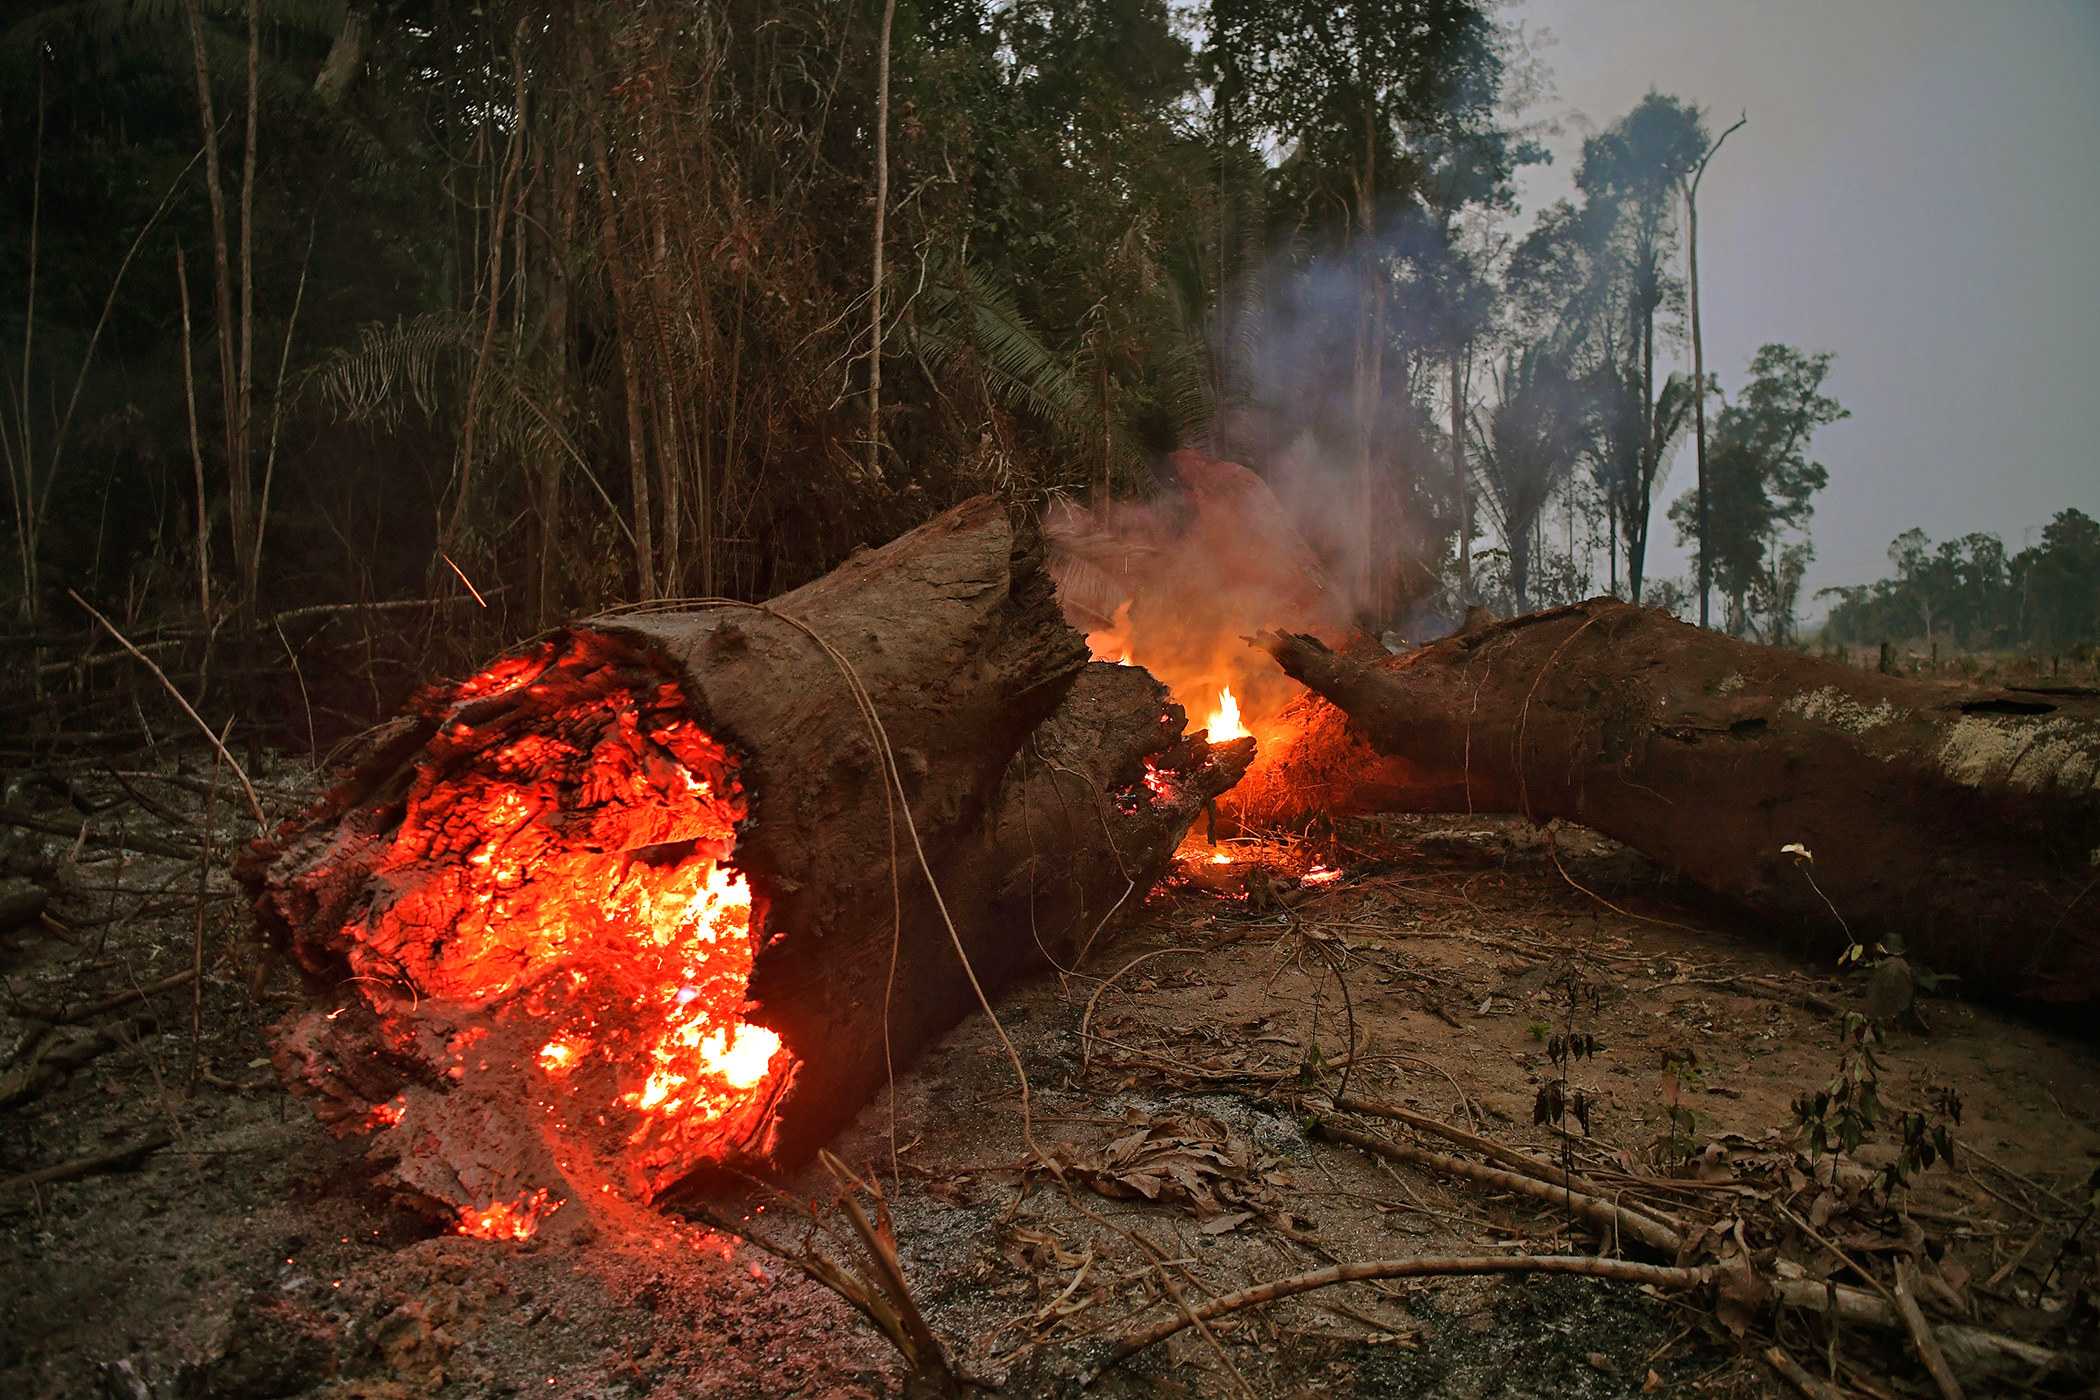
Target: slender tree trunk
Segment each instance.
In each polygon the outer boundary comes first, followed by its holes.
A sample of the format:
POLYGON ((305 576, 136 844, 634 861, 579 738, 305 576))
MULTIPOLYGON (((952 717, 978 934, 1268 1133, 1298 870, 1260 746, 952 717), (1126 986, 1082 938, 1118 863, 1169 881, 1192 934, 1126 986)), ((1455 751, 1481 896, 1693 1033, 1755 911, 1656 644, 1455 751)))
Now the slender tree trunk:
POLYGON ((182 348, 191 453, 193 459, 196 500, 197 556, 201 617, 208 630, 211 611, 209 572, 209 530, 204 467, 198 424, 191 346, 192 342, 191 319, 184 251, 178 245, 176 258, 183 335, 182 348))
POLYGON ((1703 366, 1703 348, 1700 313, 1700 292, 1697 254, 1698 228, 1695 185, 1687 190, 1688 258, 1691 333, 1694 367, 1694 408, 1697 481, 1696 485, 1699 611, 1699 626, 1708 627, 1711 577, 1705 400, 1706 382, 1703 366))
POLYGON ((526 119, 522 46, 526 23, 521 19, 514 33, 511 54, 513 73, 513 126, 506 151, 505 171, 498 198, 494 203, 488 261, 487 309, 464 409, 456 498, 441 538, 441 547, 449 549, 455 542, 471 492, 480 406, 490 364, 502 297, 506 224, 522 160, 526 119))
POLYGON ((185 0, 206 161, 206 185, 212 221, 215 284, 215 304, 225 451, 228 470, 228 503, 233 532, 237 581, 242 567, 240 552, 246 505, 241 498, 240 421, 237 399, 238 380, 231 285, 230 237, 218 145, 218 127, 207 65, 203 21, 197 0, 185 0))
POLYGON ((1108 323, 1104 302, 1102 315, 1099 322, 1100 339, 1096 349, 1095 360, 1100 416, 1100 481, 1097 508, 1105 508, 1112 496, 1112 419, 1107 355, 1108 323))
MULTIPOLYGON (((544 256, 543 375, 551 418, 567 432, 569 417, 569 372, 570 266, 574 250, 577 209, 576 152, 562 141, 566 124, 555 124, 548 129, 550 185, 546 198, 547 217, 541 223, 548 245, 544 256)), ((556 621, 556 554, 562 519, 563 449, 550 444, 540 457, 537 497, 537 533, 533 584, 535 624, 543 629, 556 621)))
POLYGON ((1728 137, 1747 122, 1747 113, 1720 135, 1706 151, 1689 181, 1683 185, 1688 221, 1688 264, 1691 329, 1695 381, 1694 390, 1697 478, 1697 535, 1699 554, 1700 627, 1709 626, 1709 596, 1711 588, 1709 493, 1707 470, 1705 409, 1706 379, 1704 374, 1699 272, 1697 258, 1698 238, 1697 193, 1708 163, 1728 137))
POLYGON ((886 0, 881 24, 876 105, 876 174, 870 315, 869 422, 866 467, 870 479, 880 478, 881 418, 882 297, 884 277, 884 248, 888 179, 887 156, 891 38, 896 0, 886 0))
POLYGON ((684 460, 682 422, 677 390, 670 374, 662 372, 669 368, 668 355, 659 357, 659 383, 651 387, 651 397, 655 403, 659 506, 661 521, 661 566, 657 574, 667 597, 678 597, 683 593, 682 546, 682 464, 684 460))
MULTIPOLYGON (((42 149, 45 115, 42 70, 39 64, 38 126, 32 178, 32 206, 29 237, 21 387, 16 409, 20 455, 19 471, 10 463, 10 481, 23 586, 22 623, 33 626, 37 618, 38 568, 42 512, 36 508, 32 419, 30 415, 30 386, 40 230, 42 149)), ((31 665, 32 678, 41 676, 40 666, 31 665)))
POLYGON ((1361 558, 1358 571, 1356 607, 1375 615, 1383 612, 1377 581, 1373 443, 1381 385, 1385 298, 1374 241, 1376 229, 1375 198, 1376 118, 1375 105, 1367 101, 1365 113, 1365 141, 1362 170, 1357 185, 1359 256, 1366 294, 1359 310, 1355 365, 1356 465, 1361 558))
POLYGON ((1619 594, 1619 534, 1617 504, 1614 493, 1607 487, 1606 494, 1606 507, 1608 528, 1609 592, 1614 598, 1619 594))
POLYGON ((1651 495, 1657 469, 1656 410, 1653 375, 1654 365, 1654 303, 1652 295, 1645 297, 1642 330, 1642 445, 1637 468, 1637 499, 1629 503, 1627 530, 1629 551, 1628 580, 1633 602, 1639 604, 1642 592, 1651 495))
POLYGON ((618 347, 624 382, 638 596, 644 601, 656 597, 646 434, 641 373, 633 327, 633 293, 622 261, 612 178, 602 134, 592 137, 592 155, 598 178, 602 251, 614 296, 618 347))
POLYGON ((1461 603, 1470 603, 1473 598, 1470 546, 1472 523, 1471 499, 1463 430, 1465 385, 1461 350, 1455 346, 1450 353, 1450 408, 1452 464, 1458 512, 1458 565, 1461 603))
POLYGON ((241 611, 241 644, 245 655, 258 578, 260 533, 252 480, 253 350, 254 309, 253 262, 254 187, 259 133, 259 73, 260 29, 258 0, 249 0, 248 12, 247 97, 240 217, 240 308, 238 377, 236 391, 237 453, 232 463, 234 479, 231 495, 235 510, 235 546, 240 574, 238 600, 241 611))

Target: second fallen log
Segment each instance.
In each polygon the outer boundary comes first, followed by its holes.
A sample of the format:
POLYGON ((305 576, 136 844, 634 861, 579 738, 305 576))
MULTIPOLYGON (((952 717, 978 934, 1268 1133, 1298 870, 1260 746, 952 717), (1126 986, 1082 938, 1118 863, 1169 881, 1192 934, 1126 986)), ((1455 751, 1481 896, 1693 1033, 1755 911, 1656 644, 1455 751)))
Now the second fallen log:
POLYGON ((1906 680, 1734 639, 1606 598, 1489 625, 1394 658, 1343 657, 1310 637, 1264 633, 1255 642, 1347 718, 1310 726, 1300 749, 1279 762, 1273 786, 1334 810, 1500 811, 1581 823, 1636 848, 1695 885, 1820 938, 1834 954, 1845 946, 1840 920, 1860 939, 1900 934, 1912 956, 1975 992, 2062 1003, 2090 1002, 2100 982, 2100 712, 2088 698, 1906 680), (1337 763, 1331 751, 1364 747, 1383 757, 1373 763, 1337 763))

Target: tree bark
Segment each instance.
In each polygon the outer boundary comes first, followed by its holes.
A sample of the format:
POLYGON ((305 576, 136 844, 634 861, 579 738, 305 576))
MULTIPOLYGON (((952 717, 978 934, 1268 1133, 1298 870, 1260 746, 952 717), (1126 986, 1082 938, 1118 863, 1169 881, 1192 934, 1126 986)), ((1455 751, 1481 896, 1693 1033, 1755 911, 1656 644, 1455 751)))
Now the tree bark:
POLYGON ((1305 734, 1266 779, 1272 817, 1293 809, 1505 812, 1582 823, 1644 852, 1679 877, 1816 939, 1835 957, 1847 940, 1901 934, 1913 959, 1961 978, 1964 992, 2051 1002, 2089 1002, 2100 989, 2100 898, 2094 897, 2100 816, 2100 710, 2090 698, 1904 680, 1730 639, 1612 599, 1595 600, 1488 626, 1395 658, 1353 659, 1304 636, 1261 634, 1255 642, 1339 711, 1315 704, 1301 711, 1305 734))
MULTIPOLYGON (((550 1092, 531 1062, 551 1028, 544 998, 561 995, 559 973, 470 1009, 372 978, 349 979, 350 957, 434 862, 385 863, 446 821, 426 803, 413 833, 403 825, 408 793, 426 794, 522 735, 557 733, 565 692, 541 683, 412 715, 305 824, 244 867, 262 918, 331 996, 280 1031, 279 1070, 343 1132, 370 1126, 382 1105, 399 1105, 385 1139, 403 1150, 391 1177, 429 1202, 467 1209, 541 1190, 597 1207, 601 1181, 630 1202, 672 1191, 690 1172, 723 1165, 763 1171, 804 1161, 924 1046, 979 1006, 970 973, 990 996, 1018 975, 1080 958, 1111 916, 1138 906, 1195 818, 1245 770, 1253 742, 1216 746, 1183 734, 1185 715, 1139 668, 1089 663, 1084 639, 1062 620, 1034 530, 1015 531, 998 501, 982 497, 764 607, 721 605, 583 620, 551 644, 583 658, 570 675, 614 675, 622 687, 674 684, 684 716, 731 752, 747 808, 729 861, 751 884, 753 937, 746 1020, 776 1032, 796 1064, 759 1117, 702 1152, 645 1173, 623 1158, 621 1122, 608 1137, 532 1117, 550 1092), (838 659, 846 661, 880 718, 911 819, 892 818, 884 768, 838 659), (447 1078, 441 1053, 464 1031, 486 1028, 471 1076, 447 1078)), ((563 1111, 573 1124, 619 1108, 571 1098, 563 1111)), ((417 938, 459 936, 418 924, 417 938)))

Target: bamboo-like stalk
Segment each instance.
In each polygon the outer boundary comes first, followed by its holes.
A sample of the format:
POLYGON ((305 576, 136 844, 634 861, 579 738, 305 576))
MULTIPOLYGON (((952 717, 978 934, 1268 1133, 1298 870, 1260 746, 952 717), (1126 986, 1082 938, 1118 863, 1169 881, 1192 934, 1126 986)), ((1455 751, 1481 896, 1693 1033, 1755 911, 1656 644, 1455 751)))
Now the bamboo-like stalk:
POLYGON ((892 29, 896 5, 895 0, 886 0, 881 26, 876 104, 875 203, 873 219, 873 247, 870 307, 869 425, 865 467, 871 479, 880 476, 881 404, 882 301, 888 185, 887 147, 892 29))
POLYGON ((239 382, 232 303, 229 228, 218 141, 218 124, 211 86, 199 0, 184 0, 206 161, 206 186, 212 222, 215 320, 219 351, 224 443, 228 472, 228 506, 234 532, 236 577, 242 577, 240 541, 246 503, 241 499, 240 422, 237 394, 239 382))
POLYGON ((476 437, 482 396, 490 364, 501 302, 506 223, 522 157, 525 123, 525 79, 522 44, 528 20, 521 18, 514 31, 511 50, 514 122, 507 145, 503 182, 492 212, 493 226, 488 258, 487 307, 463 417, 457 494, 441 540, 441 551, 453 546, 471 493, 476 437))
POLYGON ((176 256, 182 331, 182 356, 191 452, 193 460, 197 516, 197 557, 200 594, 200 616, 208 624, 211 614, 211 599, 209 565, 209 532, 206 491, 196 404, 192 350, 192 329, 184 250, 178 245, 176 256))

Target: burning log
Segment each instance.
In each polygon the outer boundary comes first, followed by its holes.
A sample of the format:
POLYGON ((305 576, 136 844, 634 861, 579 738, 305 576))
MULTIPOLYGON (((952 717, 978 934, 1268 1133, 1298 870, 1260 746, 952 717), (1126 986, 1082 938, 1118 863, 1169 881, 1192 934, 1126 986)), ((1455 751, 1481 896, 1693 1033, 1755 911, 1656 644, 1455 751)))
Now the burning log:
POLYGON ((1730 638, 1610 599, 1597 600, 1482 627, 1400 656, 1371 660, 1338 655, 1311 637, 1262 633, 1255 642, 1341 713, 1301 711, 1306 735, 1270 778, 1269 808, 1507 812, 1583 823, 1635 848, 1702 888, 1792 925, 1865 938, 1900 933, 1913 956, 1974 991, 2056 1002, 2086 1002, 2100 990, 2100 709, 2081 697, 1904 680, 1730 638))
POLYGON ((776 1169, 806 1158, 924 1045, 978 1005, 960 950, 988 994, 1026 971, 1079 954, 1109 916, 1155 882, 1196 815, 1246 767, 1252 743, 1216 746, 1184 734, 1185 715, 1143 671, 1094 663, 1059 613, 1036 535, 1014 531, 998 502, 982 497, 764 607, 722 604, 599 617, 564 628, 459 684, 428 690, 329 800, 244 866, 261 918, 333 1000, 279 1028, 278 1070, 338 1133, 374 1132, 393 1161, 385 1178, 482 1235, 524 1237, 564 1201, 648 1202, 709 1168, 776 1169))

